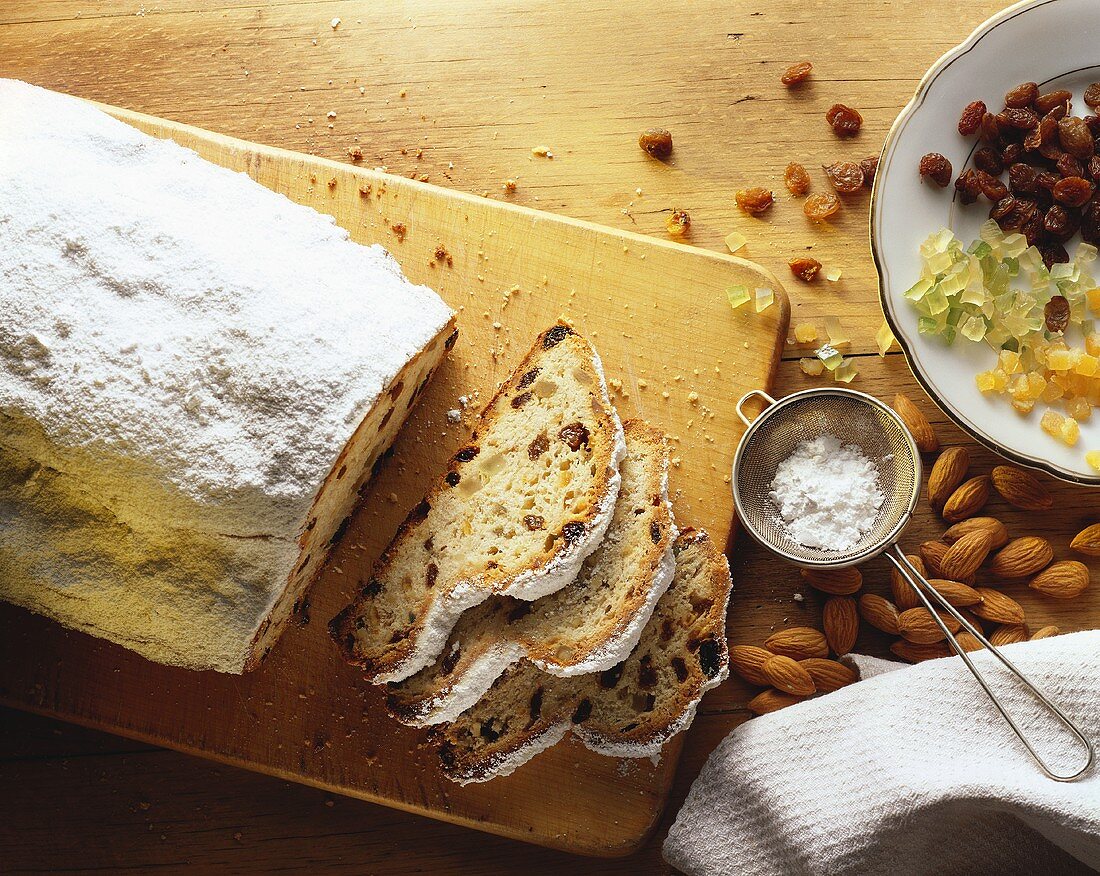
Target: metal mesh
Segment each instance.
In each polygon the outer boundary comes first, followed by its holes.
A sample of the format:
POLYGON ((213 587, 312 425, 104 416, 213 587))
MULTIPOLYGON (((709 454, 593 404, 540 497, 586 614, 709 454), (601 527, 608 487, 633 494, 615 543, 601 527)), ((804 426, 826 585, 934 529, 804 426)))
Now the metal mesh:
POLYGON ((881 552, 896 539, 916 504, 921 482, 921 461, 910 434, 893 411, 874 398, 848 390, 826 388, 797 393, 766 408, 749 429, 738 452, 733 473, 734 493, 742 523, 760 543, 794 563, 814 567, 848 565, 881 552), (832 434, 844 444, 854 444, 879 467, 879 487, 886 498, 873 527, 850 550, 839 552, 801 546, 788 535, 769 492, 778 466, 802 442, 827 433, 832 434))

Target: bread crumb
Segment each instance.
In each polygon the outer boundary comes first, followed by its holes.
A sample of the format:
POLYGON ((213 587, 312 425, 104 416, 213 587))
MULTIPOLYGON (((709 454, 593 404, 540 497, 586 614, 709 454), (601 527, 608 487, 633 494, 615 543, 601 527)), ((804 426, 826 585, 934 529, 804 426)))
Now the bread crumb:
POLYGON ((398 239, 399 242, 403 242, 407 233, 407 226, 403 223, 396 223, 391 226, 391 230, 398 239))
POLYGON ((509 178, 502 185, 503 190, 508 193, 514 193, 517 189, 517 183, 515 179, 509 178))
POLYGON ((697 392, 691 391, 688 395, 688 400, 690 404, 695 404, 699 401, 699 396, 697 392))
POLYGON ((550 148, 545 146, 532 147, 531 152, 533 156, 540 157, 544 157, 549 159, 553 159, 554 155, 550 148))
POLYGON ((461 423, 461 418, 462 412, 458 409, 453 409, 446 412, 447 422, 453 425, 461 423))
POLYGON ((331 20, 330 25, 333 30, 337 29, 341 23, 341 19, 339 17, 335 17, 331 20))

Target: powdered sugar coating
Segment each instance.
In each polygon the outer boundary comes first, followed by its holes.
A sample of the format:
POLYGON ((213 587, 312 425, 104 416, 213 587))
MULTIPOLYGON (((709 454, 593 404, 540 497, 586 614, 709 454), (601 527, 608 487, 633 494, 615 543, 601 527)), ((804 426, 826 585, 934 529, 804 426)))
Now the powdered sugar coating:
POLYGON ((443 328, 453 313, 432 290, 408 283, 385 249, 355 245, 332 218, 294 203, 241 175, 204 161, 178 144, 145 135, 80 100, 9 80, 0 80, 0 164, 20 171, 7 175, 0 220, 0 411, 36 423, 65 462, 94 457, 99 463, 88 475, 121 519, 138 516, 152 494, 178 527, 294 541, 325 474, 390 379, 443 328))

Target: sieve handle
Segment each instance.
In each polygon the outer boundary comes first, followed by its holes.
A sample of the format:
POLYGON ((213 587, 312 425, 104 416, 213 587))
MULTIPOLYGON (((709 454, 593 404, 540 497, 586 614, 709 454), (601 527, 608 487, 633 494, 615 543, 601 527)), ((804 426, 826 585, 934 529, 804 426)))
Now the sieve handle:
POLYGON ((775 399, 763 391, 754 389, 748 392, 741 397, 736 404, 735 408, 739 417, 746 426, 750 426, 753 420, 746 416, 743 410, 744 404, 754 396, 758 396, 766 401, 765 407, 775 403, 775 399))
POLYGON ((1053 780, 1064 782, 1072 781, 1082 776, 1092 765, 1095 754, 1093 744, 1082 731, 1057 705, 1052 702, 995 646, 939 593, 933 588, 896 544, 884 554, 906 580, 928 610, 954 650, 964 662, 995 706, 1024 745, 1031 756, 1046 775, 1053 780), (1033 696, 1061 721, 1084 746, 1086 757, 1084 765, 1073 774, 1059 774, 1050 769, 990 687, 965 650, 959 645, 932 604, 933 600, 955 619, 987 649, 1028 689, 1033 696))

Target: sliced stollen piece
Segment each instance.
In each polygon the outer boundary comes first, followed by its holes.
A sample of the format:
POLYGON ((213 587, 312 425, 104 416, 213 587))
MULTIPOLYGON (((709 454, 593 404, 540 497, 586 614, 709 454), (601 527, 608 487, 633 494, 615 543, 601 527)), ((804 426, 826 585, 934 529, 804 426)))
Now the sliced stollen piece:
POLYGON ((626 452, 622 426, 609 398, 600 359, 589 343, 565 323, 558 323, 539 335, 534 346, 484 410, 468 443, 456 453, 440 481, 406 518, 354 602, 332 621, 330 628, 345 657, 375 683, 401 681, 427 666, 440 654, 459 615, 495 594, 531 601, 560 589, 576 577, 585 558, 599 545, 610 522, 620 488, 619 465, 626 452))
POLYGON ((589 749, 614 757, 648 757, 658 754, 665 743, 690 725, 703 694, 729 676, 724 622, 732 583, 725 557, 704 532, 687 530, 679 535, 674 546, 677 564, 675 575, 629 659, 601 673, 564 679, 545 674, 526 660, 508 670, 476 705, 452 723, 436 727, 432 737, 438 744, 443 774, 461 784, 484 781, 508 774, 573 731, 589 749))
POLYGON ((668 495, 668 450, 666 436, 639 419, 624 424, 627 453, 620 467, 621 488, 612 521, 600 546, 588 557, 575 581, 534 603, 496 596, 462 615, 437 661, 405 681, 392 685, 387 703, 397 720, 419 726, 453 720, 479 700, 501 673, 524 656, 545 672, 565 677, 607 670, 629 656, 673 576, 675 531, 668 495))

